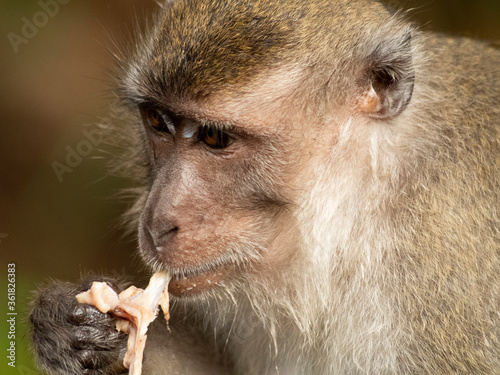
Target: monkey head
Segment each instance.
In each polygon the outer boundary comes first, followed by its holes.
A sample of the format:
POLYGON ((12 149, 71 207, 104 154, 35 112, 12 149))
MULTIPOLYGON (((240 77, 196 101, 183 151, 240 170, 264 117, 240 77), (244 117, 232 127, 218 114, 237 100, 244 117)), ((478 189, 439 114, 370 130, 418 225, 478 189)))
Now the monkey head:
POLYGON ((250 273, 262 278, 276 274, 276 267, 287 267, 303 255, 301 251, 306 229, 299 223, 308 190, 313 188, 318 175, 316 165, 340 163, 332 157, 335 147, 344 162, 360 163, 353 168, 361 175, 367 172, 364 164, 370 148, 343 145, 343 137, 354 137, 352 144, 370 143, 370 121, 389 122, 403 112, 410 102, 413 90, 414 73, 412 67, 411 34, 407 26, 390 17, 383 5, 373 3, 367 15, 352 14, 348 1, 339 1, 332 10, 331 3, 323 1, 295 1, 277 2, 255 1, 213 1, 209 3, 180 0, 166 5, 154 30, 141 41, 135 57, 124 69, 122 95, 137 107, 143 124, 140 135, 145 151, 144 162, 148 170, 148 187, 139 226, 140 248, 145 261, 156 269, 169 269, 173 276, 169 289, 175 295, 195 295, 250 273), (360 23, 348 20, 366 16, 365 29, 349 27, 360 23), (387 36, 376 39, 369 37, 374 33, 387 36), (349 134, 341 134, 350 123, 349 134))

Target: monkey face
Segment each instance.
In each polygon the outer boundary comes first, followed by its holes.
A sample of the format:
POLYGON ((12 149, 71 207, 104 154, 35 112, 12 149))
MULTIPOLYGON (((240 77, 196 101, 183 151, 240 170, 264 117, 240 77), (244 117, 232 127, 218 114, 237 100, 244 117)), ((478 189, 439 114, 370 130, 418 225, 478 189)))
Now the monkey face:
MULTIPOLYGON (((209 3, 177 1, 166 7, 160 23, 140 44, 135 57, 124 73, 121 96, 138 105, 144 126, 142 134, 147 151, 149 184, 148 195, 140 222, 139 234, 141 251, 147 263, 158 269, 168 269, 174 277, 170 287, 171 292, 178 295, 194 294, 233 277, 244 277, 247 272, 264 275, 263 268, 272 267, 294 257, 301 238, 297 222, 300 209, 294 205, 308 206, 308 198, 296 199, 316 181, 311 174, 327 175, 323 171, 311 172, 326 161, 334 166, 340 181, 361 181, 362 177, 342 178, 346 164, 359 175, 368 170, 369 147, 356 147, 356 143, 370 145, 368 134, 374 128, 365 126, 373 117, 380 121, 397 117, 408 105, 413 89, 410 34, 368 48, 368 52, 359 50, 356 41, 360 36, 355 28, 346 30, 348 36, 328 30, 328 35, 318 36, 314 18, 307 19, 298 8, 307 7, 307 2, 262 2, 252 10, 249 17, 231 16, 235 14, 247 15, 252 2, 230 1, 209 3), (304 46, 319 51, 329 50, 327 56, 321 57, 303 50, 304 46), (303 39, 307 29, 314 37, 303 39), (349 124, 341 131, 337 124, 349 124), (221 6, 230 16, 224 18, 221 6), (336 139, 343 133, 343 142, 336 139), (331 148, 338 142, 334 153, 331 148)), ((339 200, 332 207, 339 207, 347 189, 339 188, 333 196, 339 200)))
POLYGON ((147 263, 158 269, 167 269, 174 275, 169 289, 175 295, 191 295, 220 284, 222 280, 243 275, 247 271, 261 271, 281 255, 276 243, 284 241, 280 239, 286 231, 289 238, 293 227, 289 225, 293 216, 283 187, 287 172, 280 161, 284 160, 284 141, 275 142, 281 137, 275 134, 264 134, 252 128, 190 114, 176 113, 150 103, 143 103, 139 107, 144 127, 144 134, 148 151, 151 177, 150 189, 140 222, 139 237, 142 254, 147 263))

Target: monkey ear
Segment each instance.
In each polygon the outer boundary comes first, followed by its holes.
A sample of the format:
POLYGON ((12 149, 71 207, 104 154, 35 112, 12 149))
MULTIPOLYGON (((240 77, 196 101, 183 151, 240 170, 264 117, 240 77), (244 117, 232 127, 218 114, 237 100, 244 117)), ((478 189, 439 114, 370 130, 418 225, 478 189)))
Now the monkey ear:
POLYGON ((375 50, 369 56, 366 62, 366 69, 364 73, 363 86, 365 86, 357 104, 359 110, 372 118, 386 120, 394 118, 404 111, 411 99, 413 91, 415 76, 412 58, 411 41, 411 33, 407 32, 402 38, 386 40, 376 46, 375 50))

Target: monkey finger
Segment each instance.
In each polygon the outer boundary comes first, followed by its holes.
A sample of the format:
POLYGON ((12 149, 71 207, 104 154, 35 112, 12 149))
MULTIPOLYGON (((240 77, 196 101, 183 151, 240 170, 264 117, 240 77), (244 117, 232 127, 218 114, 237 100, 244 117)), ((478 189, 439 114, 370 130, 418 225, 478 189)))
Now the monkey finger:
POLYGON ((89 326, 84 326, 73 330, 71 340, 71 346, 76 349, 106 350, 110 350, 125 345, 126 338, 124 334, 122 334, 114 329, 110 329, 102 330, 98 328, 89 326))
POLYGON ((105 368, 114 362, 118 360, 118 356, 114 352, 108 351, 82 350, 77 354, 79 357, 79 361, 81 364, 83 369, 87 371, 83 373, 96 374, 101 372, 91 372, 105 368))
POLYGON ((103 327, 114 327, 116 321, 108 314, 103 313, 95 307, 91 305, 85 304, 78 304, 71 310, 69 318, 71 322, 81 325, 89 325, 103 327))
POLYGON ((98 343, 99 339, 102 334, 100 330, 92 327, 82 327, 75 330, 72 335, 71 346, 75 349, 91 349, 96 350, 100 349, 98 343))

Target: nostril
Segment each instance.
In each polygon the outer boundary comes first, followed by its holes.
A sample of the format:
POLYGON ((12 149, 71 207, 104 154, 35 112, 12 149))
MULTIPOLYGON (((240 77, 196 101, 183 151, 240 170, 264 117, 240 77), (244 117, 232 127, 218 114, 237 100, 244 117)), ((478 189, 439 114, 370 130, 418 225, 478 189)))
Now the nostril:
POLYGON ((179 228, 178 226, 170 225, 166 224, 168 225, 164 225, 156 231, 153 230, 153 238, 161 242, 162 241, 167 237, 168 237, 178 232, 179 228))
POLYGON ((179 228, 177 227, 173 227, 163 232, 157 236, 152 235, 153 241, 157 252, 162 252, 169 241, 173 240, 172 239, 179 230, 179 228))
POLYGON ((158 250, 168 244, 176 234, 179 230, 179 227, 174 225, 169 224, 161 223, 161 225, 153 225, 152 227, 148 226, 147 229, 155 247, 158 250))

